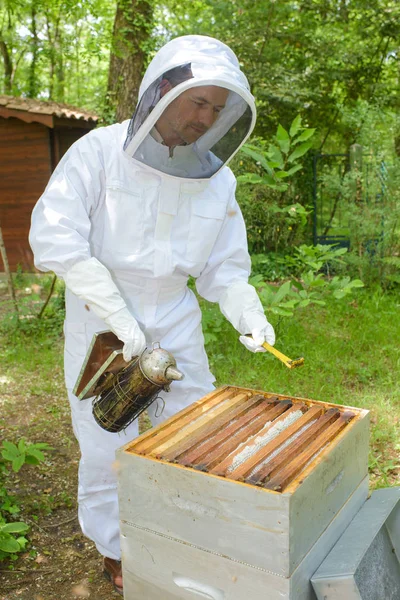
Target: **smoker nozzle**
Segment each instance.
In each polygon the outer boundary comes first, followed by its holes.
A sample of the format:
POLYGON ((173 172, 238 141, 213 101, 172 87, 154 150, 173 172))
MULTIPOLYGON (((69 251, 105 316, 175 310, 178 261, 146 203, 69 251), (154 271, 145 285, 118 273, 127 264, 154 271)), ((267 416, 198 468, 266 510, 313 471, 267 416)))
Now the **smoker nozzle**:
POLYGON ((176 368, 172 366, 170 366, 166 369, 165 374, 166 378, 171 381, 174 380, 179 381, 183 379, 185 375, 176 368))

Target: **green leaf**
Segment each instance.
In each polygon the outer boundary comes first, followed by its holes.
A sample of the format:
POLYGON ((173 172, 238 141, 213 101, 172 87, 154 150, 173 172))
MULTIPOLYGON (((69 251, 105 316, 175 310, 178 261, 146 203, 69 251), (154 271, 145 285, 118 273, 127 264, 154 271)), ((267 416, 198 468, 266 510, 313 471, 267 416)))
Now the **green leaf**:
POLYGON ((20 550, 20 546, 18 542, 10 535, 6 535, 8 536, 4 537, 0 534, 0 548, 3 552, 12 553, 18 552, 20 550))
POLYGON ((45 459, 45 457, 42 451, 38 449, 33 447, 28 447, 27 451, 27 455, 35 458, 40 461, 46 460, 45 459))
POLYGON ((321 278, 317 278, 309 282, 310 287, 323 287, 327 285, 327 281, 321 278))
POLYGON ((22 522, 11 522, 1 526, 0 528, 1 532, 14 533, 24 533, 29 530, 29 526, 26 524, 22 522))
POLYGON ((294 137, 300 129, 301 125, 301 115, 297 115, 293 121, 291 125, 289 133, 290 135, 290 137, 294 137))
POLYGON ((18 449, 16 445, 10 442, 4 440, 3 445, 4 450, 2 452, 2 457, 8 460, 13 460, 15 457, 19 455, 19 453, 18 449))
POLYGON ((289 151, 290 145, 290 140, 288 132, 279 124, 276 136, 276 139, 282 152, 286 155, 289 151))
POLYGON ((39 464, 40 460, 39 460, 33 456, 27 455, 25 458, 25 463, 28 464, 36 465, 39 464))
POLYGON ((17 446, 13 443, 8 441, 3 441, 2 445, 3 447, 4 448, 10 451, 15 450, 17 450, 17 446))
POLYGON ((25 454, 21 454, 12 461, 12 468, 14 472, 18 472, 21 468, 23 465, 25 461, 25 454))
POLYGON ((47 443, 39 443, 41 442, 33 444, 34 447, 40 449, 51 449, 52 447, 47 443))
POLYGON ((336 290, 333 292, 333 296, 337 299, 341 299, 347 295, 345 291, 341 290, 336 290))
POLYGON ((25 452, 26 448, 26 445, 24 439, 20 439, 18 443, 18 449, 20 453, 21 453, 25 452))
POLYGON ((271 159, 276 163, 278 168, 283 169, 284 167, 284 160, 280 150, 277 146, 273 145, 270 145, 268 151, 271 159))
POLYGON ((290 176, 292 175, 301 169, 302 169, 302 165, 298 165, 300 164, 293 166, 292 168, 287 171, 286 172, 288 176, 290 176))
POLYGON ((20 512, 20 508, 17 505, 13 504, 15 505, 9 505, 5 510, 11 514, 12 515, 17 514, 20 512))
POLYGON ((301 282, 294 280, 291 281, 292 286, 293 286, 299 290, 302 290, 303 288, 303 286, 301 282))
POLYGON ((285 128, 281 127, 283 126, 279 124, 277 130, 276 136, 277 140, 281 141, 284 140, 289 140, 289 135, 285 128))
POLYGON ((274 178, 269 175, 265 175, 260 182, 268 186, 275 186, 277 182, 274 179, 274 178))
POLYGON ((285 178, 289 176, 289 173, 285 171, 279 171, 275 173, 275 177, 277 177, 279 179, 285 178))
POLYGON ((262 177, 254 173, 245 173, 247 174, 240 175, 237 177, 237 181, 242 183, 257 184, 262 182, 262 177))
POLYGON ((8 451, 4 450, 2 452, 2 457, 6 460, 10 461, 14 460, 14 458, 19 454, 12 453, 8 451))
POLYGON ((316 130, 317 129, 305 129, 307 130, 303 131, 299 137, 292 141, 292 144, 296 144, 300 142, 303 142, 311 138, 314 134, 316 130))
POLYGON ((298 306, 300 307, 304 307, 309 305, 311 301, 311 300, 307 298, 307 299, 302 300, 299 304, 298 306))
POLYGON ((256 274, 250 278, 249 283, 255 287, 256 287, 262 283, 264 283, 263 275, 261 274, 256 274))
POLYGON ((279 307, 271 307, 271 312, 278 315, 290 317, 294 315, 293 311, 288 311, 283 309, 279 307))
POLYGON ((290 281, 286 281, 285 283, 280 286, 274 297, 274 304, 278 304, 290 291, 291 287, 291 283, 290 281))
POLYGON ((302 144, 292 152, 288 159, 289 162, 292 162, 298 158, 299 158, 305 154, 311 148, 312 144, 311 142, 307 142, 302 144))
POLYGON ((17 539, 17 541, 20 547, 20 550, 24 549, 28 542, 27 538, 26 538, 23 536, 19 536, 17 539))
POLYGON ((241 148, 241 152, 249 156, 263 167, 267 172, 271 174, 272 172, 271 168, 269 166, 265 156, 259 150, 255 150, 247 145, 245 145, 241 148))
POLYGON ((280 162, 272 161, 268 161, 267 163, 271 169, 271 174, 273 174, 273 170, 277 168, 280 168, 281 163, 280 162))

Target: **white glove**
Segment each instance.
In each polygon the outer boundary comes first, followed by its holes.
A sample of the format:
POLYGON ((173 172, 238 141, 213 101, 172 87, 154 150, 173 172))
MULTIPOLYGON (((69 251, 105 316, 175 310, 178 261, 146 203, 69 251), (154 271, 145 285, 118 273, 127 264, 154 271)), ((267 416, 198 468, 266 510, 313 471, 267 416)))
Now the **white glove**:
POLYGON ((145 337, 137 322, 126 307, 103 319, 120 340, 124 342, 123 351, 123 357, 126 362, 131 361, 133 357, 141 355, 146 347, 146 342, 145 337))
POLYGON ((275 335, 273 327, 266 321, 266 326, 262 329, 255 328, 251 332, 252 337, 242 336, 239 337, 239 341, 250 351, 254 353, 261 352, 266 352, 266 349, 262 347, 263 342, 267 342, 271 345, 274 345, 275 341, 275 335))
POLYGON ((222 295, 219 304, 222 313, 242 335, 239 338, 240 342, 248 349, 253 352, 266 352, 261 343, 266 341, 272 346, 275 342, 275 335, 274 330, 266 318, 261 302, 254 287, 244 281, 240 281, 233 284, 226 289, 222 295), (245 336, 251 332, 252 338, 245 336))
POLYGON ((128 362, 135 356, 139 355, 146 347, 145 337, 134 317, 130 313, 124 301, 107 268, 95 258, 94 257, 76 264, 68 271, 65 277, 66 286, 76 295, 84 300, 98 317, 104 320, 109 327, 124 344, 123 351, 124 360, 128 362))

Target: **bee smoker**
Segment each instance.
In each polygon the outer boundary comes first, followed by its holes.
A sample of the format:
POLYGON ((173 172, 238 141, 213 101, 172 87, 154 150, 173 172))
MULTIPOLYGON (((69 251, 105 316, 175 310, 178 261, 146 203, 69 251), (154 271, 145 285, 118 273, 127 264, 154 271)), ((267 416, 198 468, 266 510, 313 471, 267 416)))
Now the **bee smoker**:
POLYGON ((123 343, 110 331, 95 334, 73 392, 80 399, 85 399, 94 396, 92 408, 93 415, 97 423, 104 429, 110 432, 118 432, 123 430, 133 421, 152 403, 156 400, 160 390, 169 391, 169 385, 174 380, 178 381, 183 379, 183 375, 177 367, 174 357, 167 351, 161 348, 158 342, 153 343, 152 348, 146 348, 140 356, 127 363, 123 360, 122 353, 123 343))

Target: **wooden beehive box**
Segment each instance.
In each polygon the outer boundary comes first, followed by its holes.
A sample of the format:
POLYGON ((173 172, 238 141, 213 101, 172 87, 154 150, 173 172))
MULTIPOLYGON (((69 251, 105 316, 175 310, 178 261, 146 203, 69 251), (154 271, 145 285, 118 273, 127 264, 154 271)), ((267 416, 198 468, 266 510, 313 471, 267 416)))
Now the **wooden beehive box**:
POLYGON ((366 499, 367 487, 369 418, 365 410, 224 385, 122 448, 118 452, 120 512, 123 533, 134 526, 138 535, 156 535, 185 544, 189 547, 259 569, 281 578, 290 578, 325 530, 356 491, 361 489, 361 503, 366 499))

